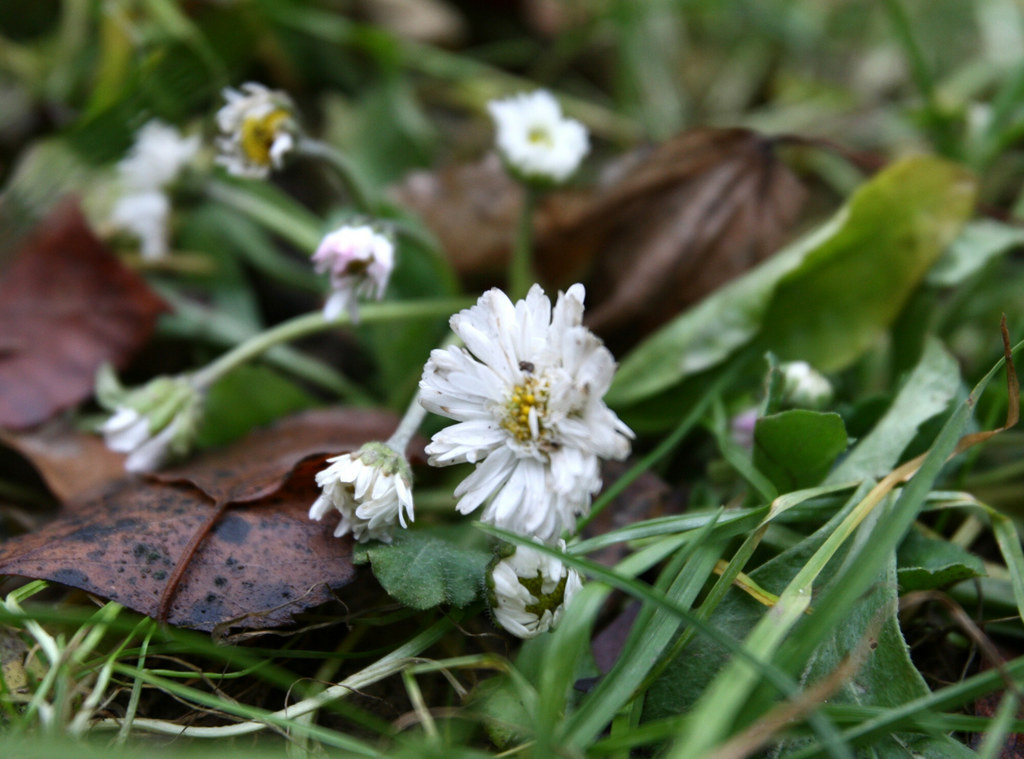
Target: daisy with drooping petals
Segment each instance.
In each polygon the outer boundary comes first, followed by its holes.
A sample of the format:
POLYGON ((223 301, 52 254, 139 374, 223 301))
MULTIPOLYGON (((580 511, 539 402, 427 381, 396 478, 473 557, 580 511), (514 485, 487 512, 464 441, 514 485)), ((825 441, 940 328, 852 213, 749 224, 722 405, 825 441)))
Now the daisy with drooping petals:
POLYGON ((333 535, 339 537, 351 532, 357 541, 378 540, 387 543, 392 543, 391 533, 396 521, 404 529, 414 518, 410 467, 403 454, 395 450, 386 443, 367 443, 355 453, 338 456, 327 461, 332 465, 316 474, 316 481, 323 491, 310 509, 309 517, 317 521, 334 508, 340 513, 340 521, 333 535))
POLYGON ((265 178, 272 169, 280 169, 287 154, 295 148, 298 130, 294 117, 294 106, 287 94, 269 89, 259 83, 249 82, 242 85, 241 91, 229 87, 222 90, 226 103, 217 113, 217 123, 222 135, 218 140, 219 155, 215 162, 226 167, 230 174, 251 178, 265 178))
POLYGON ((123 388, 110 365, 103 365, 97 373, 97 401, 113 413, 99 428, 110 451, 128 454, 124 468, 130 472, 148 472, 157 470, 170 460, 183 457, 192 447, 203 413, 203 392, 188 378, 162 376, 155 378, 140 388, 123 388))
POLYGON ((578 167, 589 149, 588 133, 581 123, 563 116, 559 104, 546 89, 489 102, 488 109, 496 125, 496 143, 498 150, 510 171, 528 183, 552 184, 564 182, 578 167))
POLYGON ((483 294, 476 305, 451 317, 451 327, 466 346, 432 350, 420 384, 422 405, 429 411, 458 421, 436 434, 426 449, 431 464, 440 467, 467 461, 478 466, 455 490, 458 511, 465 514, 483 506, 482 521, 551 543, 565 530, 574 531, 576 516, 588 513, 593 495, 601 486, 599 458, 624 459, 629 453, 632 433, 602 401, 616 370, 614 360, 599 338, 582 326, 584 287, 578 283, 559 295, 554 308, 538 284, 533 286, 525 299, 514 304, 497 288, 483 294))
MULTIPOLYGON (((513 554, 498 561, 490 573, 491 607, 496 622, 507 631, 523 639, 533 638, 556 627, 566 607, 583 585, 580 573, 555 558, 530 547, 519 545, 513 554)), ((559 541, 559 547, 564 551, 565 541, 559 541)))
POLYGON ((358 322, 357 297, 361 295, 379 300, 383 297, 394 265, 394 245, 387 237, 376 232, 369 226, 344 226, 325 236, 312 258, 316 271, 320 273, 329 272, 332 292, 324 306, 324 319, 334 320, 344 311, 348 311, 353 322, 358 322))

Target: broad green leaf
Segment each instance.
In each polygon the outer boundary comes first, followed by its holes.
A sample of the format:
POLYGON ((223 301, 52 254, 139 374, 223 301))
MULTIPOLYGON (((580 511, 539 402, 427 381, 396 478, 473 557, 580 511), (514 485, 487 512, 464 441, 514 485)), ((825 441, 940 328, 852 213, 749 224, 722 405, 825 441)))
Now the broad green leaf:
POLYGON ((926 276, 926 282, 933 286, 949 287, 959 284, 981 269, 994 258, 1024 244, 1024 229, 990 219, 979 219, 970 222, 964 226, 960 233, 947 248, 926 276))
POLYGON ((848 365, 886 329, 946 244, 955 236, 972 209, 975 184, 965 170, 940 159, 922 156, 899 161, 863 185, 828 223, 722 289, 654 334, 625 358, 606 400, 613 406, 628 406, 667 390, 685 378, 726 361, 755 338, 785 359, 804 359, 826 372, 848 365))
POLYGON ((862 187, 847 204, 849 215, 841 230, 823 246, 810 252, 799 268, 786 276, 776 289, 762 325, 764 342, 783 359, 804 359, 825 373, 840 369, 851 363, 883 334, 946 245, 954 238, 972 210, 975 186, 968 173, 960 167, 931 158, 920 157, 899 162, 862 187))
POLYGON ((374 575, 388 594, 406 606, 422 610, 448 603, 462 608, 482 596, 485 586, 485 573, 493 555, 483 535, 468 524, 453 526, 439 526, 396 531, 392 544, 374 543, 356 545, 353 555, 354 564, 370 563, 374 575))
POLYGON ((795 409, 760 418, 756 424, 754 434, 754 467, 769 478, 780 494, 814 486, 821 482, 837 458, 847 448, 848 440, 843 420, 838 414, 817 412, 804 409, 795 409))
POLYGON ((899 585, 904 592, 942 588, 966 579, 985 576, 986 572, 981 559, 949 541, 925 537, 913 529, 904 540, 897 554, 899 585))
POLYGON ((225 444, 243 435, 255 427, 262 426, 290 413, 313 407, 318 401, 299 386, 267 367, 255 365, 242 365, 230 372, 211 387, 206 396, 204 417, 197 439, 198 444, 205 447, 225 444))
POLYGON ((850 454, 828 477, 828 482, 836 483, 883 476, 897 464, 903 451, 915 437, 921 424, 945 410, 953 399, 961 385, 958 364, 937 339, 932 338, 926 342, 924 353, 888 410, 875 426, 856 446, 850 454))

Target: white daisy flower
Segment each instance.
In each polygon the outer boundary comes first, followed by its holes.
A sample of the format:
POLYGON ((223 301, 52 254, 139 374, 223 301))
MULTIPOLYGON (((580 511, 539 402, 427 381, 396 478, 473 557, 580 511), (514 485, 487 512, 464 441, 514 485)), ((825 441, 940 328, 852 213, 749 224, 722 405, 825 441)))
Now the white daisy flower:
POLYGON ((525 299, 513 304, 503 292, 493 289, 483 294, 476 305, 451 317, 451 327, 466 346, 432 350, 420 384, 422 405, 428 410, 458 421, 435 435, 426 449, 431 465, 442 466, 465 462, 479 465, 456 489, 457 508, 463 515, 483 506, 482 521, 551 543, 565 530, 574 531, 576 517, 589 511, 592 497, 600 488, 599 458, 623 459, 629 454, 632 431, 601 401, 613 379, 615 361, 598 337, 582 326, 584 287, 578 283, 560 295, 554 308, 538 284, 533 286, 525 299))
POLYGON ((116 452, 128 454, 124 468, 130 472, 148 472, 158 469, 171 459, 183 457, 191 447, 201 419, 203 408, 202 393, 184 377, 158 377, 139 389, 123 389, 109 368, 104 366, 98 379, 97 397, 101 404, 115 412, 98 430, 104 435, 106 446, 116 452))
POLYGON ((833 388, 828 379, 805 361, 795 361, 780 364, 778 368, 781 374, 782 380, 781 393, 783 402, 788 405, 801 408, 818 409, 824 408, 831 402, 833 395, 833 388))
POLYGON ((348 311, 353 322, 358 321, 357 296, 364 296, 380 300, 385 292, 394 264, 394 245, 387 237, 376 232, 369 226, 343 226, 324 237, 312 258, 317 273, 329 272, 332 291, 324 306, 324 317, 328 320, 336 319, 343 311, 348 311))
POLYGON ((318 521, 333 508, 340 513, 340 521, 333 534, 338 537, 351 532, 358 541, 377 540, 387 543, 392 542, 391 533, 396 522, 404 528, 414 520, 414 507, 411 492, 411 471, 405 456, 385 443, 367 443, 355 453, 338 456, 327 461, 331 465, 316 475, 316 481, 323 492, 310 508, 309 517, 318 521))
POLYGON ((140 190, 149 190, 165 187, 175 180, 182 169, 194 158, 200 147, 200 140, 197 135, 183 137, 178 129, 159 120, 151 120, 140 129, 131 150, 118 164, 118 172, 126 186, 140 190))
POLYGON ((115 203, 108 219, 114 227, 129 233, 138 239, 142 258, 156 260, 165 257, 169 250, 168 233, 171 205, 166 189, 177 177, 183 167, 193 159, 199 147, 199 136, 183 137, 177 129, 157 120, 146 123, 140 130, 132 148, 117 167, 122 193, 115 203))
POLYGON ((143 258, 149 260, 158 260, 166 257, 169 251, 168 226, 171 209, 170 200, 165 192, 159 189, 133 192, 121 197, 116 201, 110 215, 110 222, 118 229, 130 233, 138 240, 140 253, 143 258))
POLYGON ((511 172, 528 182, 561 183, 574 173, 589 149, 587 129, 577 121, 563 117, 559 104, 548 91, 539 90, 489 102, 488 109, 496 125, 496 144, 499 152, 511 172))
MULTIPOLYGON (((490 580, 492 611, 496 622, 508 632, 524 639, 533 638, 556 627, 566 606, 582 587, 582 578, 576 570, 566 566, 556 558, 526 546, 518 546, 513 554, 499 561, 491 571, 490 580)), ((564 551, 565 541, 559 541, 559 547, 564 551)))
POLYGON ((297 127, 293 116, 294 106, 286 93, 269 89, 258 83, 249 82, 242 85, 241 91, 226 87, 222 93, 227 103, 216 114, 218 126, 223 135, 217 142, 221 152, 216 161, 234 175, 250 178, 265 178, 272 169, 280 169, 287 154, 296 146, 297 127))

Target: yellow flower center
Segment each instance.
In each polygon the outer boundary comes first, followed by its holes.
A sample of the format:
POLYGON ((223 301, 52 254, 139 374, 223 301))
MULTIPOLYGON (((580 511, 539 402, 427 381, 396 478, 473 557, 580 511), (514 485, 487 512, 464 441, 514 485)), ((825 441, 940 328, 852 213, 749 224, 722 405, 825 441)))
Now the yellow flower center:
POLYGON ((541 438, 545 433, 543 421, 547 408, 547 388, 537 378, 530 376, 522 384, 514 386, 505 407, 505 415, 501 425, 520 442, 541 438), (531 415, 535 420, 535 428, 531 429, 531 415))
POLYGON ((288 111, 281 109, 276 109, 261 117, 249 117, 244 120, 241 130, 241 146, 248 160, 258 165, 267 166, 271 164, 270 152, 278 133, 278 127, 282 121, 289 117, 288 111))
POLYGON ((552 148, 554 144, 551 134, 546 128, 534 127, 527 132, 527 140, 532 144, 540 145, 546 148, 552 148))

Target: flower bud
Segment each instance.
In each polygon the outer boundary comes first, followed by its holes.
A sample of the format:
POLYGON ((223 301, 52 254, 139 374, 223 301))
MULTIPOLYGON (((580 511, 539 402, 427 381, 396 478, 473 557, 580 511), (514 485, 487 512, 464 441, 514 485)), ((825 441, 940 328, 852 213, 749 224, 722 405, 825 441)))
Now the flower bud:
POLYGON ((125 464, 126 471, 145 472, 156 470, 172 459, 184 457, 191 449, 203 412, 203 394, 185 377, 157 377, 140 388, 126 389, 121 386, 109 364, 100 368, 97 380, 97 400, 113 414, 100 428, 108 448, 116 452, 128 454, 125 464))
POLYGON ((358 322, 358 296, 369 297, 379 300, 383 297, 394 265, 394 245, 388 237, 365 225, 361 226, 343 226, 325 236, 312 258, 317 273, 329 273, 332 292, 324 305, 324 319, 334 320, 344 311, 348 311, 353 322, 358 322))
POLYGON ((779 364, 778 370, 781 374, 781 401, 786 406, 816 410, 824 409, 831 401, 833 396, 833 389, 828 379, 803 360, 779 364))
MULTIPOLYGON (((507 631, 518 637, 526 639, 535 637, 556 627, 566 607, 573 597, 582 587, 582 580, 579 573, 548 554, 520 544, 512 554, 498 561, 491 571, 489 578, 491 608, 496 622, 507 631)), ((565 541, 558 541, 558 547, 564 551, 565 541)))

